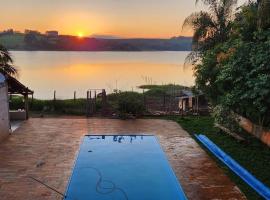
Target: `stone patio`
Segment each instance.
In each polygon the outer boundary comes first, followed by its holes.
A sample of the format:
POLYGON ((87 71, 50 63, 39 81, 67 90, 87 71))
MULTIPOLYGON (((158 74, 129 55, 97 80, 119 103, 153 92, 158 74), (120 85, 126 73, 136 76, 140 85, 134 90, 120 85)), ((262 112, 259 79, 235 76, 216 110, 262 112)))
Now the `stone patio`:
POLYGON ((24 123, 8 138, 0 144, 0 196, 1 200, 13 200, 17 199, 26 200, 60 200, 62 197, 30 179, 29 176, 32 176, 43 181, 47 184, 56 188, 60 191, 64 192, 66 188, 79 147, 82 137, 86 134, 134 134, 138 133, 153 134, 157 135, 163 148, 166 153, 173 168, 188 198, 192 200, 203 199, 225 199, 223 200, 235 199, 239 200, 246 199, 241 192, 235 185, 212 160, 184 130, 176 123, 171 121, 151 119, 145 119, 125 121, 110 119, 104 119, 92 118, 88 119, 66 118, 32 118, 24 123))

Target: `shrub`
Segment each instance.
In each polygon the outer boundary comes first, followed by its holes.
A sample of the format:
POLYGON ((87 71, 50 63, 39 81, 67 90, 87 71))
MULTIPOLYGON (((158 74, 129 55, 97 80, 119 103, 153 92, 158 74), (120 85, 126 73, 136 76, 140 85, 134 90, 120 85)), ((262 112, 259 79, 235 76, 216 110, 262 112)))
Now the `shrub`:
POLYGON ((227 128, 233 132, 234 132, 238 133, 242 131, 242 130, 237 122, 237 118, 233 112, 227 107, 226 107, 219 105, 215 107, 214 107, 212 115, 214 117, 215 121, 215 123, 219 124, 227 128))
MULTIPOLYGON (((266 31, 255 31, 253 41, 248 42, 237 39, 232 39, 232 40, 219 45, 205 53, 201 63, 195 66, 196 83, 198 88, 206 94, 213 106, 220 106, 249 119, 254 123, 263 126, 269 127, 270 121, 270 77, 269 73, 270 69, 270 44, 270 30, 266 31)), ((216 113, 215 117, 219 118, 224 117, 223 122, 227 118, 231 117, 221 111, 219 117, 216 113)), ((230 120, 227 120, 226 124, 230 124, 230 120)))
POLYGON ((25 104, 24 106, 24 101, 22 96, 13 96, 10 98, 9 105, 11 110, 16 110, 24 108, 25 104))
POLYGON ((143 101, 143 95, 135 92, 122 92, 118 94, 117 95, 117 107, 120 114, 131 114, 135 116, 137 116, 142 115, 145 110, 145 109, 143 101))

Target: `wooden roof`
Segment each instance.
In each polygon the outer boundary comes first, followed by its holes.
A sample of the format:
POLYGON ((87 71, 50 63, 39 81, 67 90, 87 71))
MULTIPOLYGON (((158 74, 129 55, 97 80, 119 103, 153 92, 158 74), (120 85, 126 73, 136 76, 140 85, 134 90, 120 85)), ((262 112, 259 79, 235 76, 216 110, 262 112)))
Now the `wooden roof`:
POLYGON ((6 76, 6 80, 8 85, 8 93, 11 94, 30 95, 28 94, 32 95, 34 92, 27 87, 25 86, 16 79, 15 78, 10 76, 6 76))

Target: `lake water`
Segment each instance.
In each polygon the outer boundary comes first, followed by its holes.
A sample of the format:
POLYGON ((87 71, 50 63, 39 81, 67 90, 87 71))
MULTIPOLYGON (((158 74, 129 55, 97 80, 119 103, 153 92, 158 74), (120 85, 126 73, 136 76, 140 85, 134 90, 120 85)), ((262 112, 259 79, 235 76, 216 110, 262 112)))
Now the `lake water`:
POLYGON ((75 90, 77 93, 77 97, 86 97, 86 91, 89 89, 105 89, 109 93, 116 89, 126 91, 139 91, 138 86, 144 84, 165 84, 172 83, 190 86, 194 84, 193 70, 191 66, 183 66, 184 60, 188 52, 64 52, 24 51, 12 51, 11 53, 16 65, 19 70, 19 80, 35 92, 34 95, 36 98, 47 99, 53 98, 53 92, 55 89, 57 98, 72 98, 75 90))

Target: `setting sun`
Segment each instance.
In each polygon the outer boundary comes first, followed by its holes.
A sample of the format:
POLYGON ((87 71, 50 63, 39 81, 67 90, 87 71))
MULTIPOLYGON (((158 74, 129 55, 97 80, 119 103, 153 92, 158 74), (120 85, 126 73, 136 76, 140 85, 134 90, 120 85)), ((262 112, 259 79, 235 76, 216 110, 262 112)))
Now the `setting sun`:
POLYGON ((81 32, 80 32, 76 35, 80 38, 83 38, 84 36, 85 35, 81 32))

